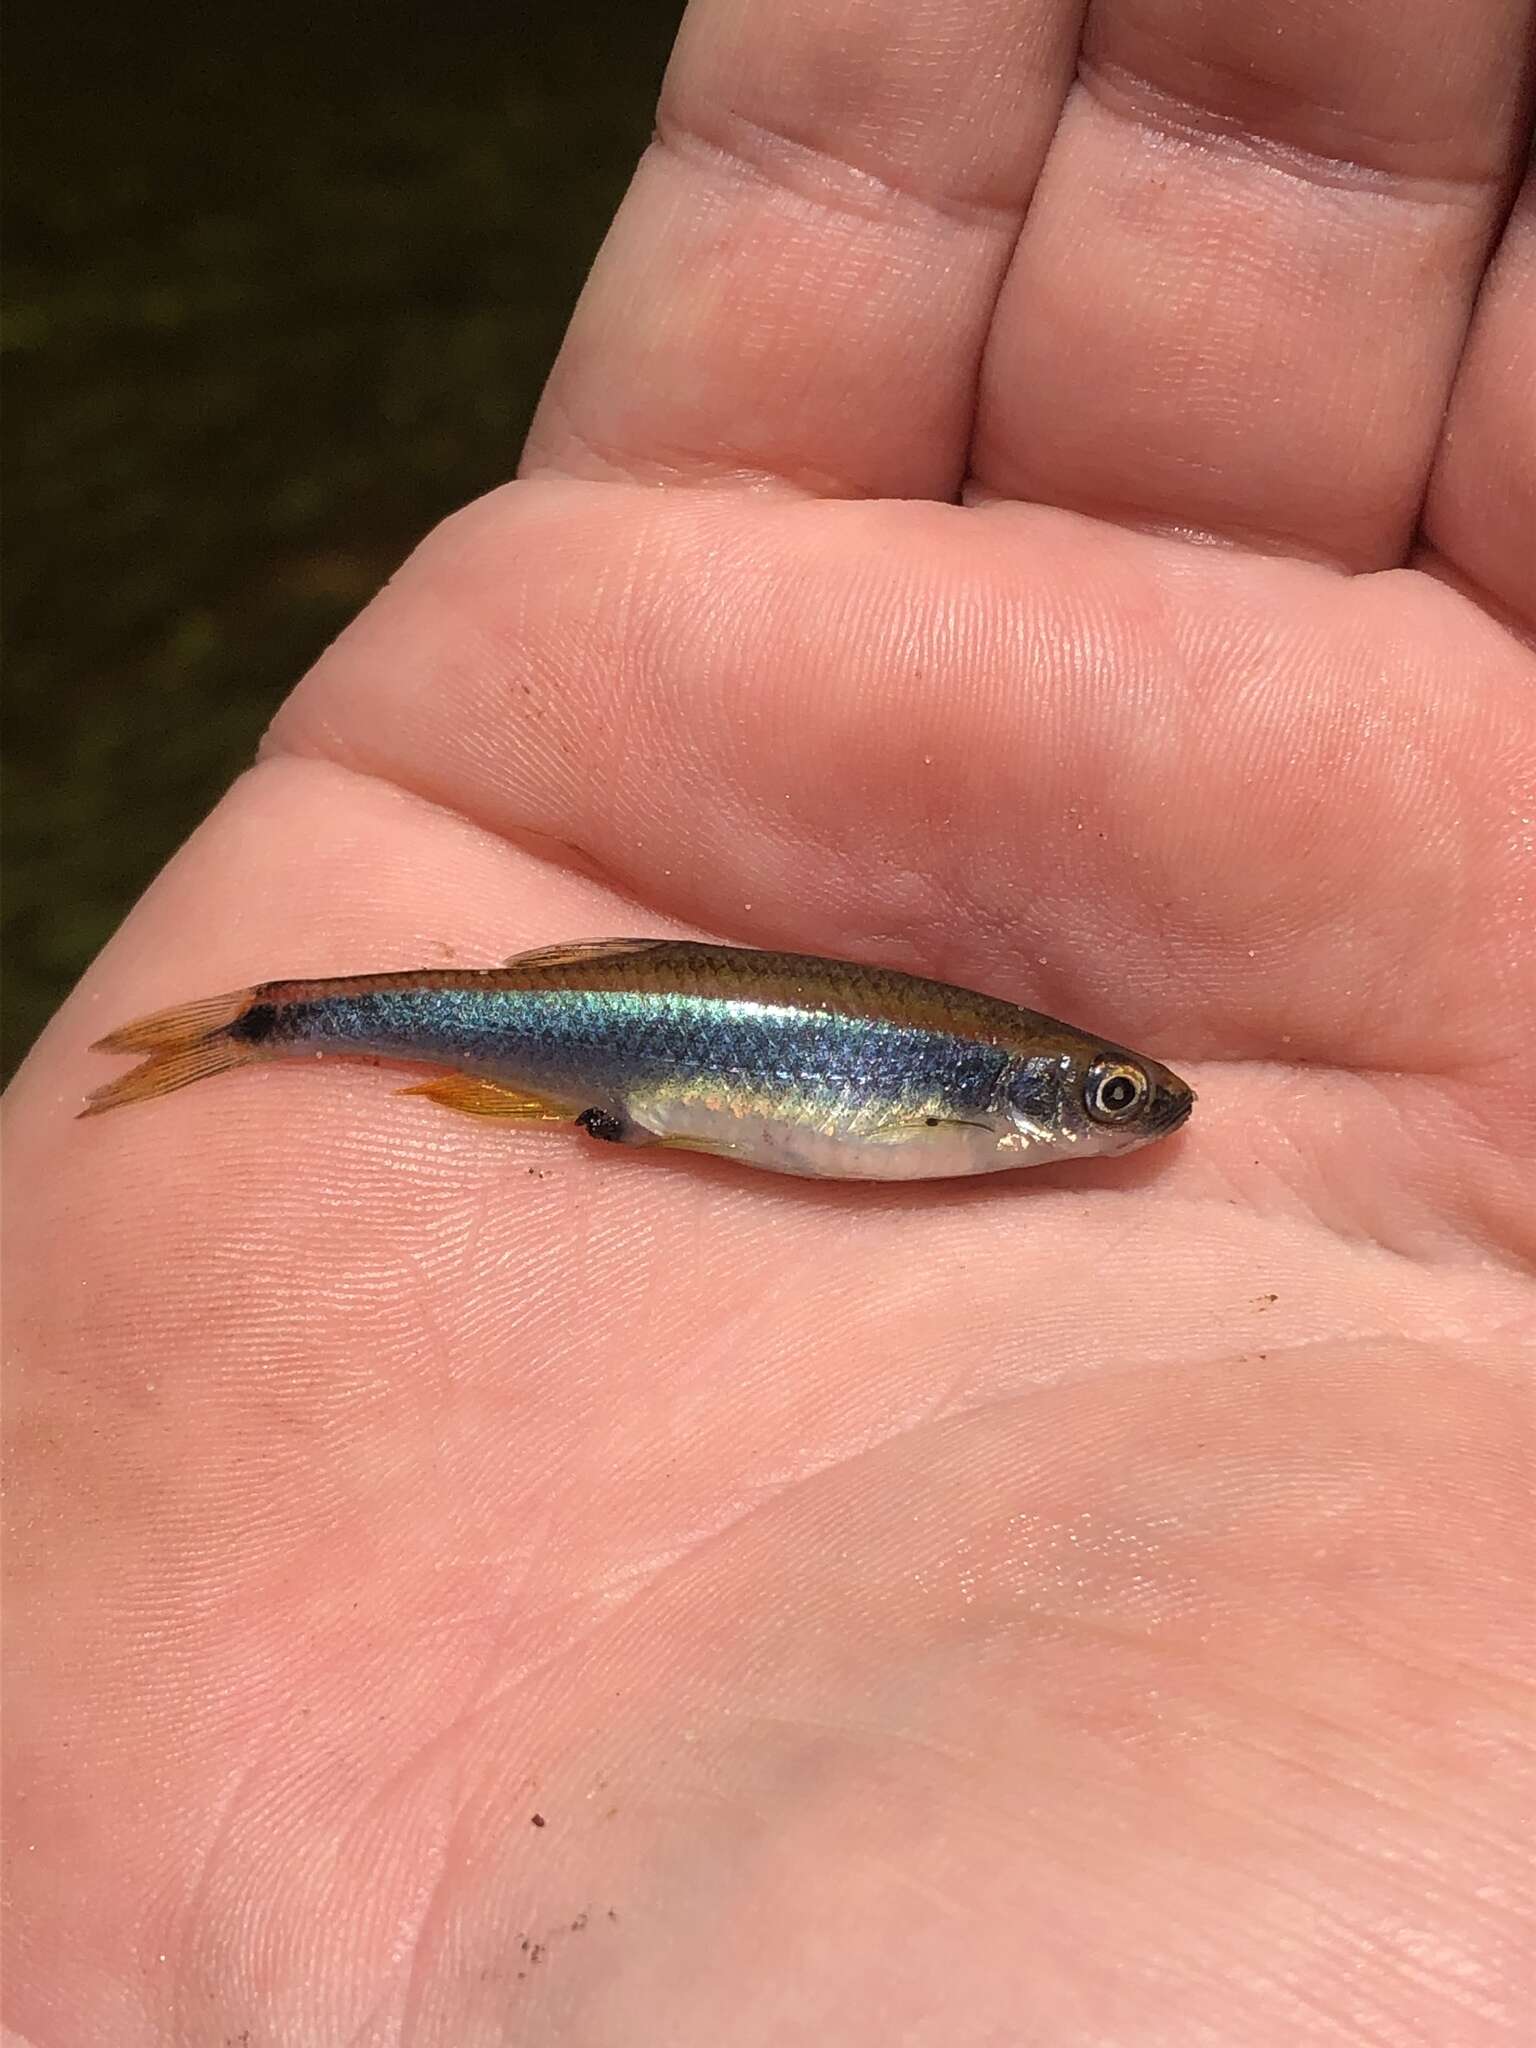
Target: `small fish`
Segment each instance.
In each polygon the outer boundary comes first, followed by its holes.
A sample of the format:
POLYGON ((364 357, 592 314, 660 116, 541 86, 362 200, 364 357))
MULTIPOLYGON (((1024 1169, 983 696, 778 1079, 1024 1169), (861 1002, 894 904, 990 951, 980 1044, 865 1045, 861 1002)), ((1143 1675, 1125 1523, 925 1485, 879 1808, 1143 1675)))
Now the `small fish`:
POLYGON ((405 1090, 469 1115, 519 1124, 577 1125, 596 1140, 710 1153, 788 1175, 856 1180, 909 1180, 965 1176, 1064 1159, 1122 1154, 1176 1130, 1192 1109, 1193 1091, 1167 1067, 1067 1025, 991 997, 902 973, 812 957, 689 942, 633 938, 545 947, 486 970, 435 969, 324 980, 280 981, 166 1010, 107 1035, 95 1050, 147 1056, 136 1069, 94 1091, 82 1116, 156 1097, 232 1067, 286 1057, 385 1057, 450 1070, 405 1090))

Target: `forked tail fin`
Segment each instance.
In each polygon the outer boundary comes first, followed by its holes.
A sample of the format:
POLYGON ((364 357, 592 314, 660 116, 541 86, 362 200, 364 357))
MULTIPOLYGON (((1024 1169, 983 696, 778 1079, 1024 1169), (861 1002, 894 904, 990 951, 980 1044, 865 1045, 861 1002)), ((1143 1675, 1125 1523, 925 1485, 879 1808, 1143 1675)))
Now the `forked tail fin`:
POLYGON ((94 1090, 79 1115, 86 1118, 129 1103, 155 1099, 206 1077, 263 1057, 258 1037, 242 1037, 230 1031, 249 1010, 257 991, 247 990, 230 995, 199 1000, 158 1012, 105 1035, 91 1050, 109 1053, 147 1055, 136 1068, 94 1090))

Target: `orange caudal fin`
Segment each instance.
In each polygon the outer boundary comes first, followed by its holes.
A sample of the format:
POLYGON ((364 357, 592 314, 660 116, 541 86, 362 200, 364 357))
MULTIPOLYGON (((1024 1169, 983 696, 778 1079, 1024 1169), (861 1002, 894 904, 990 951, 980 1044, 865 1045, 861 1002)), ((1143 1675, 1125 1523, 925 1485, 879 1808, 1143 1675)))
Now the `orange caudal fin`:
POLYGON ((91 1048, 104 1053, 145 1055, 139 1066, 94 1090, 79 1115, 87 1118, 126 1104, 153 1099, 262 1056, 259 1043, 230 1036, 230 1028, 248 1011, 254 991, 243 991, 236 994, 201 1000, 164 1010, 108 1033, 91 1048))

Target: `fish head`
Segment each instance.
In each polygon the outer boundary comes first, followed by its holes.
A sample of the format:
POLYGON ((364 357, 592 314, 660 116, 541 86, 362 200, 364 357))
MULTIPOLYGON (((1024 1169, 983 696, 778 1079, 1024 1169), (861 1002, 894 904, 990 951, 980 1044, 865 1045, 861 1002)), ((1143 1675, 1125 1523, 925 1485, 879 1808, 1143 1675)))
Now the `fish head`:
POLYGON ((1175 1072, 1156 1061, 1113 1044, 1073 1033, 1068 1041, 1019 1054, 1011 1061, 1004 1082, 1004 1113, 1019 1135, 1018 1141, 1037 1157, 1118 1157, 1170 1134, 1186 1122, 1195 1101, 1194 1092, 1175 1072))

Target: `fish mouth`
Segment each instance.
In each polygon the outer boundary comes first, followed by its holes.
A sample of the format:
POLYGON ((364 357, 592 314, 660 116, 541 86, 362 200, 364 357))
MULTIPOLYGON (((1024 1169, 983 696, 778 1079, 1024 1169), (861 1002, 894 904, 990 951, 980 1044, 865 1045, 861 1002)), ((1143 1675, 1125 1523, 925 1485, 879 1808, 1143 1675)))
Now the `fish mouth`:
POLYGON ((1149 1120, 1156 1135, 1165 1136, 1180 1128, 1189 1118, 1196 1099, 1193 1091, 1181 1084, 1172 1088, 1160 1085, 1153 1103, 1149 1120))

